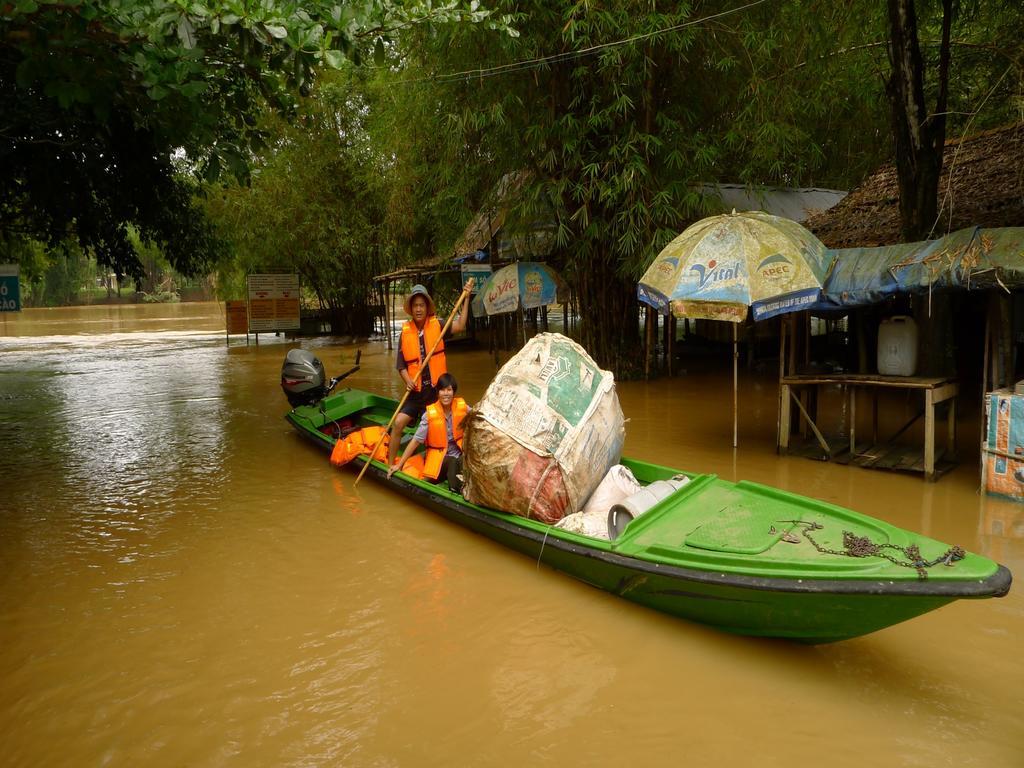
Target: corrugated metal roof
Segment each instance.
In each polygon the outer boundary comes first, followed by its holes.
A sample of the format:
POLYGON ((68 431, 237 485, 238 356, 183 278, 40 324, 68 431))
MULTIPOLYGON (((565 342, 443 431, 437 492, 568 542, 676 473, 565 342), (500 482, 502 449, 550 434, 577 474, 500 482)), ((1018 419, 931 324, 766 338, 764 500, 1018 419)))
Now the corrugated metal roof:
POLYGON ((801 222, 834 206, 847 195, 846 191, 814 188, 753 187, 735 184, 705 184, 700 187, 701 194, 720 199, 724 213, 734 209, 738 211, 761 210, 770 214, 801 222))

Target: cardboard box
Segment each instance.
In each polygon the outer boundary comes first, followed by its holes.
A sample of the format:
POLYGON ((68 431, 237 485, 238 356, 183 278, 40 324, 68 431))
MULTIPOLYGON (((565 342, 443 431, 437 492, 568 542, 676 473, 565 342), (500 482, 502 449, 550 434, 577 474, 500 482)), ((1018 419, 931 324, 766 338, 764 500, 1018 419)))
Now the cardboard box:
POLYGON ((987 493, 1024 502, 1024 395, 1017 395, 1010 388, 986 393, 986 438, 983 448, 984 483, 987 493))

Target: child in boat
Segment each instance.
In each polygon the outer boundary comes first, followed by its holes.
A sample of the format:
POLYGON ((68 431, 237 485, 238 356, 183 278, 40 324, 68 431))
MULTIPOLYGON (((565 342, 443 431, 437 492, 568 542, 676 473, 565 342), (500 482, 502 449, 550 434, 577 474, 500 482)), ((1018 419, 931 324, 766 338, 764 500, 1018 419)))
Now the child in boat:
POLYGON ((426 450, 419 476, 433 483, 446 479, 451 490, 461 494, 462 484, 462 451, 464 422, 468 412, 468 407, 464 399, 456 396, 458 383, 450 373, 444 373, 437 380, 437 402, 428 405, 421 418, 418 428, 397 463, 391 464, 387 474, 389 478, 403 467, 421 445, 426 445, 426 450))
MULTIPOLYGON (((396 366, 409 394, 396 418, 391 431, 388 452, 388 465, 393 467, 399 443, 404 429, 411 423, 420 420, 425 408, 437 400, 436 382, 447 371, 444 340, 441 336, 442 326, 436 316, 434 302, 424 286, 416 284, 405 302, 405 310, 410 318, 403 326, 398 347, 396 366), (431 348, 434 353, 417 381, 417 376, 431 348)), ((469 313, 469 303, 466 307, 451 323, 450 332, 459 333, 465 329, 469 313)), ((464 288, 472 291, 473 280, 469 279, 464 288)))

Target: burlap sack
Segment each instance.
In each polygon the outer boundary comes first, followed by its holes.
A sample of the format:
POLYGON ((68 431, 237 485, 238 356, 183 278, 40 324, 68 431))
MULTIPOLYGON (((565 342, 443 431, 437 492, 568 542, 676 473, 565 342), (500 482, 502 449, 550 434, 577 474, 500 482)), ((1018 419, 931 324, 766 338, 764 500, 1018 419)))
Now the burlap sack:
POLYGON ((464 440, 464 498, 474 503, 550 523, 581 509, 611 466, 619 462, 624 436, 624 421, 611 374, 599 368, 580 345, 559 334, 539 334, 502 367, 468 418, 464 440))

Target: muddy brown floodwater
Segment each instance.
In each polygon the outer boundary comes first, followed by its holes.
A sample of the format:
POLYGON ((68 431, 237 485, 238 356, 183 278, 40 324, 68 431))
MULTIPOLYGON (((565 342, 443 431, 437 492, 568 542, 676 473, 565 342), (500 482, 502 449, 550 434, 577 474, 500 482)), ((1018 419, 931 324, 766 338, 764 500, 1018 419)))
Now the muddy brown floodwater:
MULTIPOLYGON (((353 488, 354 472, 337 470, 288 428, 278 378, 289 340, 263 335, 259 345, 225 344, 219 305, 183 305, 30 310, 1 319, 0 349, 0 766, 537 766, 541 765, 842 766, 1024 766, 1024 590, 1020 583, 1002 600, 964 601, 866 637, 822 647, 734 637, 646 610, 582 584, 455 526, 369 481, 353 488)), ((731 449, 731 373, 723 362, 687 361, 685 375, 652 383, 620 383, 629 455, 681 468, 758 481, 844 505, 990 556, 1024 575, 1024 506, 978 494, 977 429, 963 428, 964 462, 938 482, 775 455, 776 388, 772 373, 743 373, 738 450, 731 449)), ((363 349, 362 368, 348 384, 398 395, 392 355, 382 342, 343 346, 318 338, 304 341, 337 374, 363 349)), ((470 403, 481 395, 496 368, 484 351, 456 351, 448 357, 470 403)))

